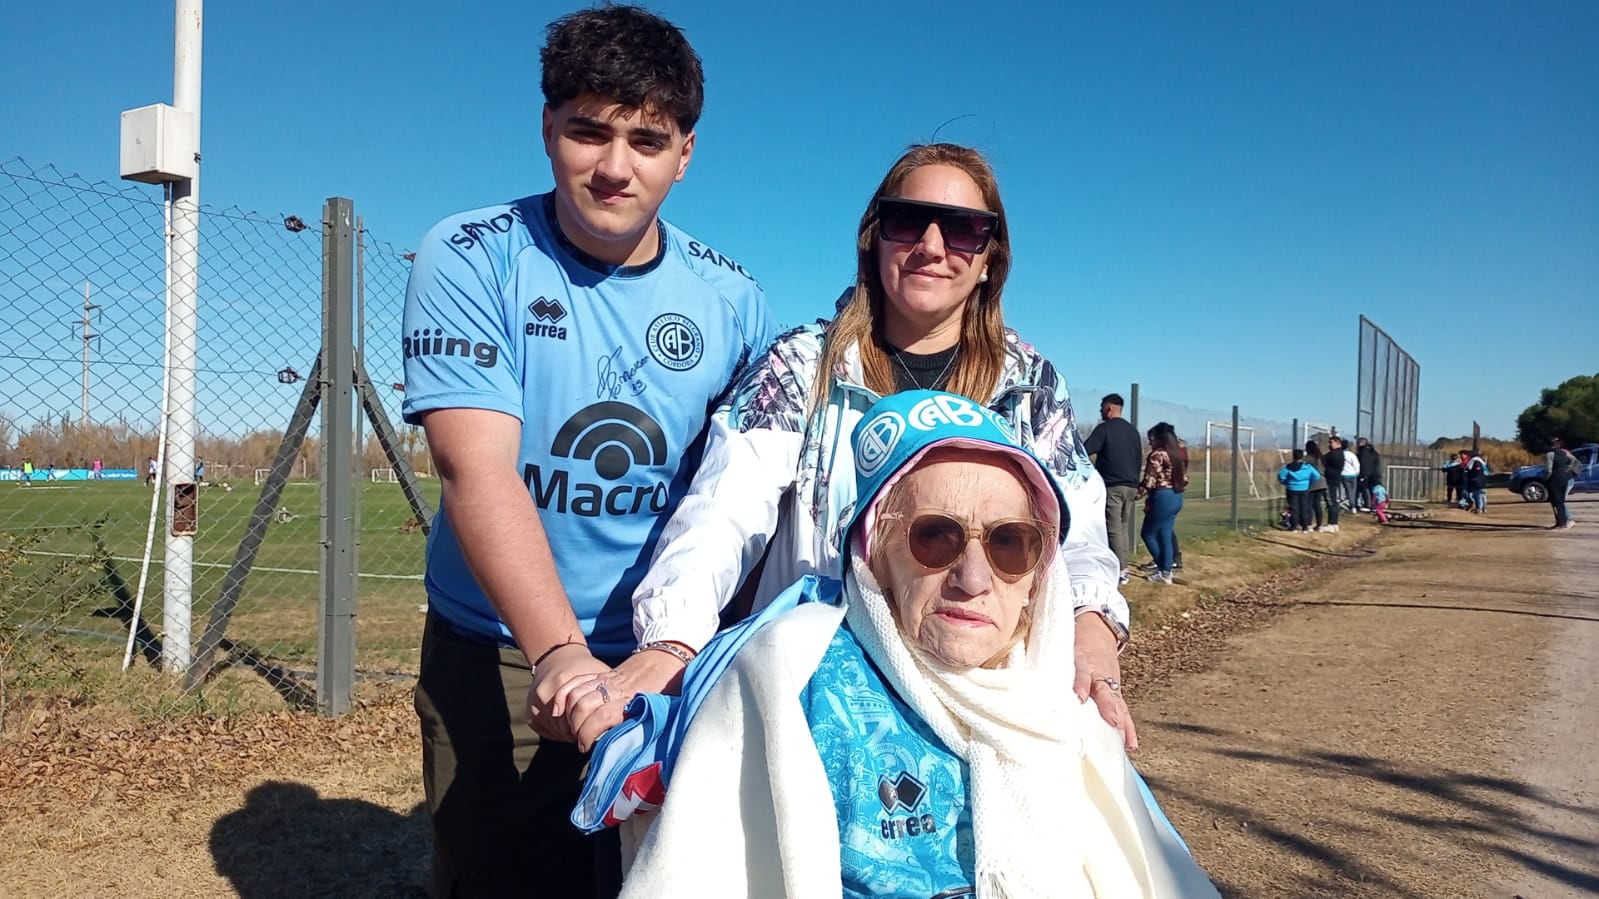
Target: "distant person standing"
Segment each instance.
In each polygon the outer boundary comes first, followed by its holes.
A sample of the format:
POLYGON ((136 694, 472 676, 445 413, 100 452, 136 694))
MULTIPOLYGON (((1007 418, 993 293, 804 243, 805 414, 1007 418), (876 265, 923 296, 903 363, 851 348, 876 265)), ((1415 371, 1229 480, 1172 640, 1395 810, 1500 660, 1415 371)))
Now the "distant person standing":
POLYGON ((103 479, 103 464, 101 459, 95 458, 91 464, 91 473, 90 475, 92 480, 99 480, 103 479))
POLYGON ((1332 434, 1328 439, 1328 450, 1320 455, 1322 471, 1328 489, 1325 496, 1328 508, 1328 524, 1325 529, 1336 534, 1339 530, 1339 518, 1341 511, 1343 471, 1345 463, 1341 439, 1332 434))
POLYGON ((1334 438, 1342 461, 1341 477, 1344 506, 1347 511, 1355 511, 1358 507, 1357 489, 1361 467, 1360 461, 1354 450, 1341 438, 1334 438))
POLYGON ((1175 566, 1174 528, 1176 519, 1183 505, 1183 491, 1188 483, 1188 477, 1173 426, 1162 421, 1148 432, 1149 451, 1138 492, 1146 498, 1145 520, 1141 532, 1142 539, 1154 557, 1155 568, 1147 577, 1151 581, 1168 585, 1173 583, 1172 572, 1175 566))
POLYGON ((1576 468, 1576 460, 1573 454, 1564 448, 1561 437, 1551 438, 1550 450, 1545 454, 1544 463, 1548 478, 1547 482, 1548 500, 1554 512, 1554 529, 1568 529, 1574 526, 1567 508, 1567 498, 1576 468))
POLYGON ((35 471, 34 466, 30 458, 24 458, 21 467, 20 486, 27 487, 31 485, 31 480, 35 471))
POLYGON ((146 485, 152 486, 156 483, 157 477, 157 460, 154 456, 148 458, 147 469, 147 475, 145 481, 146 485))
POLYGON ((1357 437, 1356 452, 1360 467, 1359 480, 1357 486, 1357 499, 1360 510, 1370 511, 1373 506, 1370 494, 1370 485, 1382 482, 1381 459, 1376 447, 1363 437, 1357 437))
POLYGON ((1467 454, 1463 451, 1463 455, 1468 456, 1465 465, 1465 485, 1469 501, 1469 510, 1477 514, 1485 514, 1487 505, 1486 483, 1489 472, 1488 464, 1479 453, 1474 452, 1467 454))
POLYGON ((1311 491, 1316 482, 1324 480, 1314 467, 1305 461, 1306 451, 1296 447, 1292 452, 1292 460, 1280 469, 1277 477, 1280 483, 1284 486, 1290 511, 1290 529, 1308 533, 1311 529, 1311 491))
POLYGON ((1444 473, 1446 488, 1446 504, 1455 504, 1463 501, 1464 477, 1465 471, 1459 458, 1452 458, 1439 469, 1444 473))
POLYGON ((1311 509, 1314 516, 1314 530, 1334 532, 1337 530, 1337 505, 1336 498, 1332 497, 1325 471, 1324 455, 1321 451, 1317 442, 1313 439, 1305 441, 1304 454, 1306 463, 1315 469, 1319 479, 1313 483, 1310 492, 1311 509), (1323 527, 1323 506, 1327 507, 1327 526, 1323 527))
POLYGON ((1100 409, 1101 421, 1087 438, 1085 449, 1094 459, 1096 469, 1105 483, 1107 491, 1106 520, 1110 546, 1121 566, 1120 582, 1126 584, 1130 578, 1129 560, 1136 546, 1133 535, 1133 529, 1142 455, 1142 444, 1135 427, 1123 417, 1124 401, 1122 395, 1111 393, 1102 398, 1100 409))

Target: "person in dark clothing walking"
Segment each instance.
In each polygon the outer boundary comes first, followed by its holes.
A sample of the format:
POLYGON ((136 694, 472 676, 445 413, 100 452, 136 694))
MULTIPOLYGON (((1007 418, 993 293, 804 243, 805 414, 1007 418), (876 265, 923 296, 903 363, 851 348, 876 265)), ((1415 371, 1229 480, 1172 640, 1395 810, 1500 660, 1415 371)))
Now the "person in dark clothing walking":
POLYGON ((1569 483, 1574 473, 1575 457, 1564 448, 1561 438, 1553 437, 1550 450, 1545 456, 1545 468, 1548 473, 1547 485, 1549 502, 1554 512, 1554 529, 1567 529, 1573 527, 1566 504, 1569 483))
POLYGON ((1376 448, 1364 437, 1356 437, 1356 454, 1361 469, 1357 485, 1357 498, 1359 509, 1367 511, 1373 509, 1370 486, 1382 482, 1381 458, 1376 448))
POLYGON ((1110 546, 1121 564, 1121 583, 1126 584, 1130 578, 1129 561, 1136 546, 1133 529, 1139 482, 1141 477, 1142 443, 1135 427, 1123 417, 1124 401, 1120 394, 1112 393, 1103 398, 1100 407, 1101 420, 1086 440, 1085 449, 1094 459, 1095 466, 1106 486, 1106 523, 1110 546))

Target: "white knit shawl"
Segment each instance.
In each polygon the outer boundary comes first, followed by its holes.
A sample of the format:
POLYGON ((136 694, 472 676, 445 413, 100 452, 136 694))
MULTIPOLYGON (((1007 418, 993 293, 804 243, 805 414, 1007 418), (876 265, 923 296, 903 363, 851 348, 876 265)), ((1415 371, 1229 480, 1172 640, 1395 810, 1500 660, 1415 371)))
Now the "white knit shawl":
POLYGON ((1101 721, 1093 703, 1078 703, 1071 691, 1073 622, 1069 608, 1052 616, 1048 598, 1070 596, 1063 565, 1055 564, 1037 606, 1030 638, 1004 669, 954 672, 907 649, 869 572, 858 565, 848 576, 848 611, 823 604, 803 604, 755 636, 709 694, 686 736, 666 801, 657 815, 636 817, 624 825, 625 856, 637 855, 625 879, 622 899, 666 897, 796 899, 839 895, 840 845, 830 780, 813 745, 799 697, 843 616, 893 687, 970 768, 979 899, 1216 897, 1213 886, 1176 839, 1144 806, 1117 731, 1101 721))

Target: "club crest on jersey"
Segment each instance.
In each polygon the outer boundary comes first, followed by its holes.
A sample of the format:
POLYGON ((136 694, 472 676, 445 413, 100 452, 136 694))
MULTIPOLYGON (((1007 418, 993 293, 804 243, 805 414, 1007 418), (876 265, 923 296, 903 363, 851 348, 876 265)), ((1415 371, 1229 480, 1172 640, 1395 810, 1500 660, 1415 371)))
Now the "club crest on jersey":
POLYGON ((672 371, 686 371, 697 365, 703 355, 704 343, 700 329, 693 321, 682 315, 673 313, 659 315, 649 326, 646 335, 646 345, 652 357, 665 368, 672 371))
POLYGON ((668 489, 665 481, 657 479, 651 484, 615 483, 625 478, 635 465, 660 466, 667 461, 668 447, 665 432, 651 416, 626 403, 610 401, 591 404, 570 417, 560 428, 550 448, 551 456, 572 460, 571 467, 550 466, 548 470, 532 462, 524 466, 524 479, 539 509, 589 517, 634 515, 647 511, 658 515, 667 509, 668 489), (580 469, 591 466, 594 480, 588 479, 580 469))

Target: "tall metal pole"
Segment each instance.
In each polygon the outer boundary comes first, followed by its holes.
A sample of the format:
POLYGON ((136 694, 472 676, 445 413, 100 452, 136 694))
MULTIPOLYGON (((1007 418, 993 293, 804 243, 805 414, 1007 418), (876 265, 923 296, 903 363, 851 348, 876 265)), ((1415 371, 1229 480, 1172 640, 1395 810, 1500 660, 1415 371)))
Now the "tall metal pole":
POLYGON ((1231 525, 1234 532, 1239 531, 1239 478, 1240 470, 1239 409, 1238 405, 1233 405, 1231 423, 1232 427, 1231 454, 1231 525))
POLYGON ((323 276, 324 282, 323 357, 327 363, 322 369, 322 465, 320 470, 322 518, 321 608, 317 676, 318 708, 326 715, 338 716, 349 708, 353 692, 356 605, 355 494, 354 484, 355 344, 353 328, 355 225, 352 200, 330 197, 324 208, 323 276))
POLYGON ((84 286, 84 293, 82 327, 82 394, 80 428, 87 429, 90 418, 89 410, 90 404, 90 342, 96 336, 91 333, 90 311, 98 307, 90 303, 91 283, 86 279, 84 286))
MULTIPOLYGON (((166 479, 169 487, 166 510, 169 525, 165 540, 163 627, 163 660, 166 671, 180 677, 191 663, 191 622, 193 579, 193 517, 186 524, 179 503, 197 501, 193 479, 196 425, 196 369, 198 317, 199 211, 200 182, 198 172, 194 178, 173 182, 170 314, 170 387, 166 479)), ((175 0, 173 107, 193 114, 196 160, 200 157, 203 0, 175 0)))

